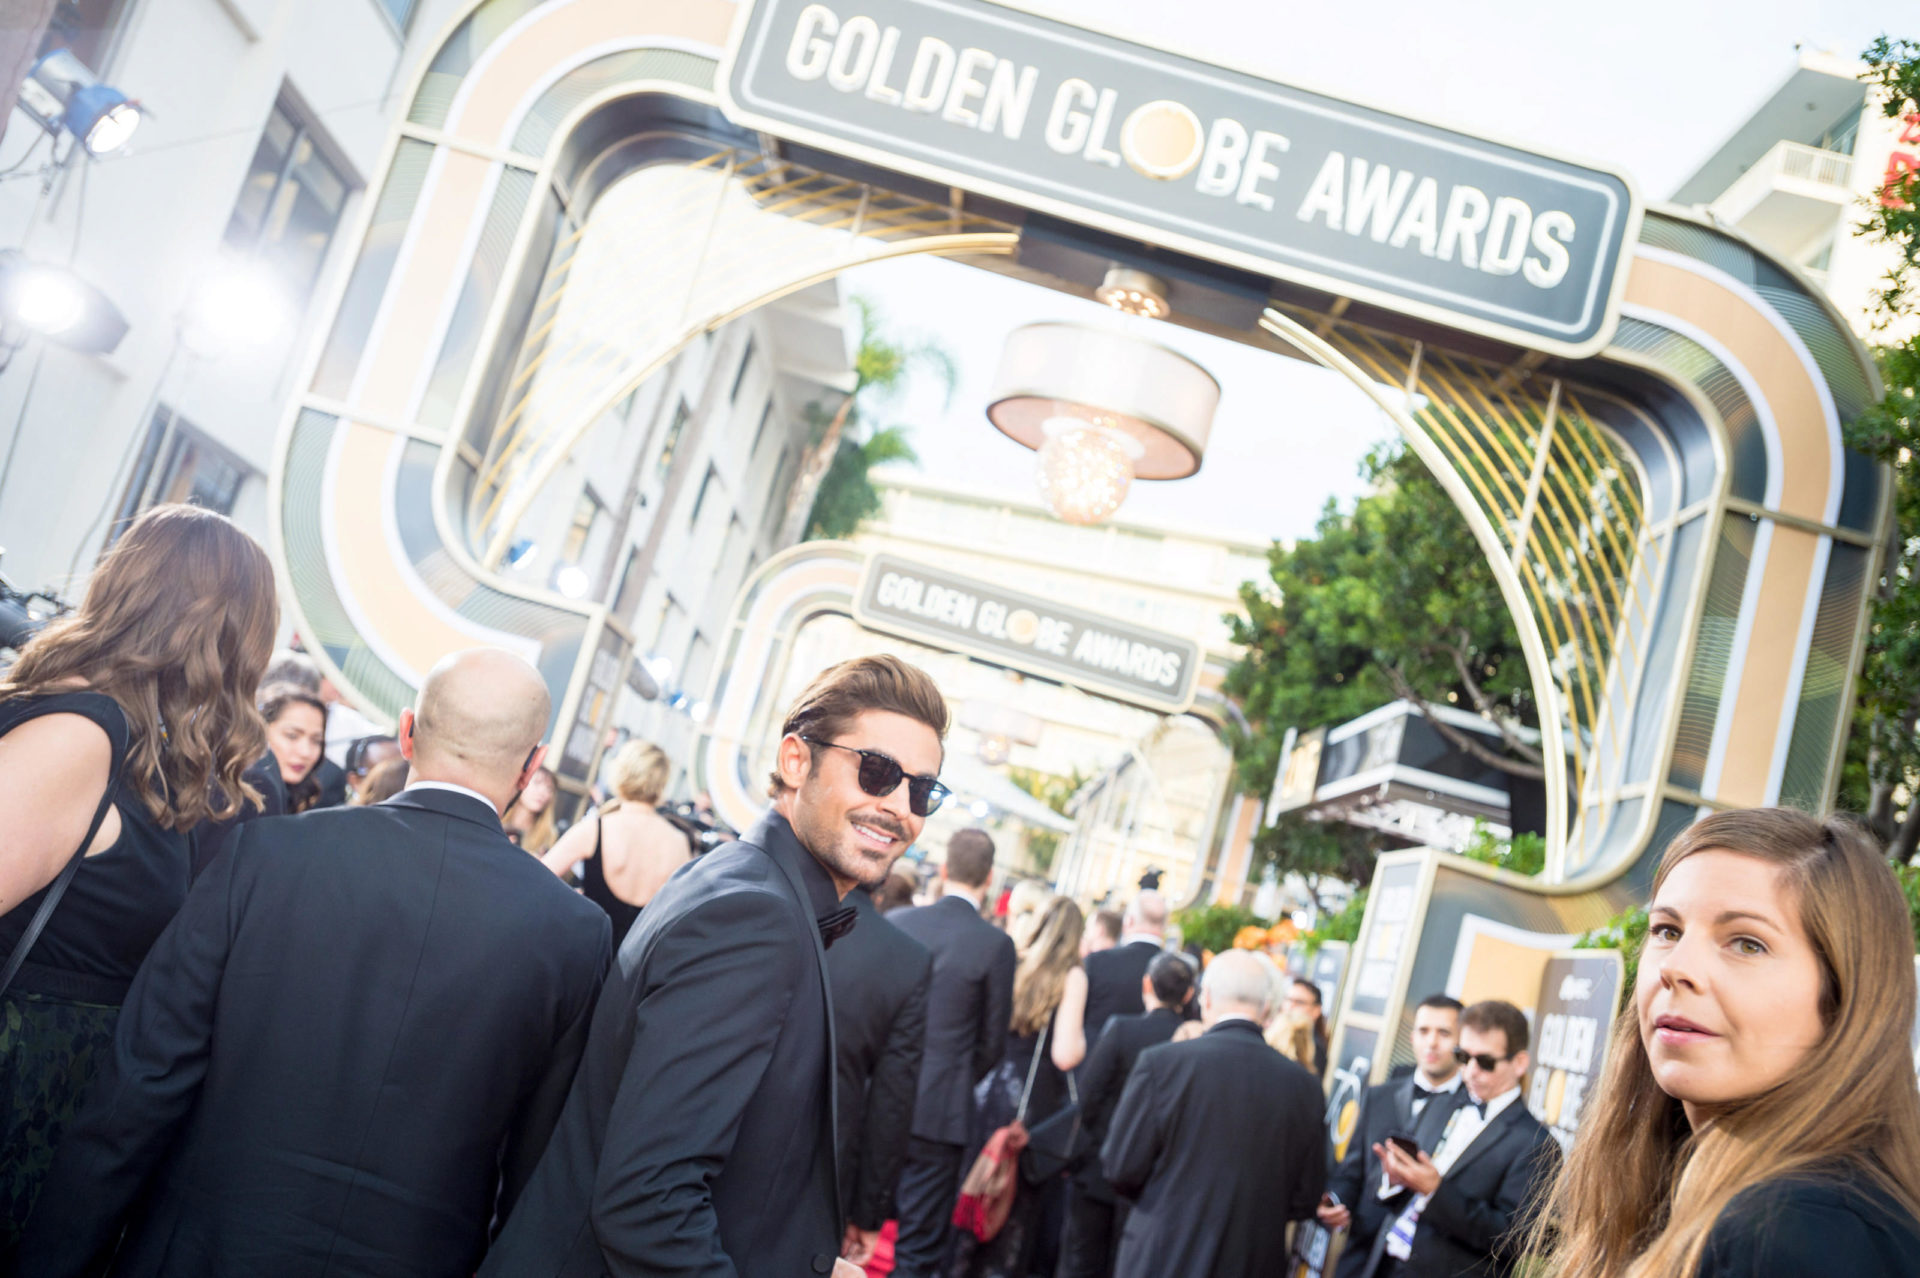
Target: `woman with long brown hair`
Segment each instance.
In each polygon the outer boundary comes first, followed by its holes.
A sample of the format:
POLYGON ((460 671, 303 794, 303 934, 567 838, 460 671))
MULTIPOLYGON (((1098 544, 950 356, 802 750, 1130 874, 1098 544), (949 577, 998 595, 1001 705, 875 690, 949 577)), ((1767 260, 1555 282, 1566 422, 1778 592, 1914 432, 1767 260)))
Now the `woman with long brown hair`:
POLYGON ((189 506, 162 506, 136 519, 96 568, 79 609, 32 640, 0 686, 0 823, 9 841, 0 865, 0 957, 12 979, 0 981, 0 1252, 11 1249, 62 1132, 111 1042, 120 1002, 143 957, 185 899, 191 872, 190 831, 203 820, 231 818, 260 797, 241 776, 265 751, 265 733, 252 699, 272 648, 278 615, 272 570, 262 549, 221 515, 189 506))
MULTIPOLYGON (((1080 909, 1071 899, 1057 895, 1033 912, 1038 917, 1016 967, 1010 1031, 1003 1061, 978 1089, 981 1136, 1020 1118, 1029 1130, 1061 1109, 1069 1099, 1068 1077, 1053 1063, 1048 1042, 1055 1031, 1070 973, 1078 972, 1084 920, 1080 909)), ((1060 1227, 1054 1212, 1063 1197, 1064 1182, 1057 1179, 1046 1186, 1022 1186, 1005 1225, 990 1242, 980 1243, 961 1230, 952 1278, 1026 1278, 1029 1273, 1052 1273, 1060 1227), (1051 1231, 1042 1223, 1052 1218, 1051 1231)))
POLYGON ((1900 888, 1871 838, 1852 823, 1783 809, 1717 812, 1686 830, 1667 851, 1657 874, 1632 1007, 1615 1028, 1601 1084, 1581 1122, 1581 1134, 1533 1233, 1551 1278, 1807 1278, 1827 1274, 1864 1278, 1913 1274, 1920 1261, 1920 1102, 1911 1053, 1916 995, 1912 922, 1900 888))

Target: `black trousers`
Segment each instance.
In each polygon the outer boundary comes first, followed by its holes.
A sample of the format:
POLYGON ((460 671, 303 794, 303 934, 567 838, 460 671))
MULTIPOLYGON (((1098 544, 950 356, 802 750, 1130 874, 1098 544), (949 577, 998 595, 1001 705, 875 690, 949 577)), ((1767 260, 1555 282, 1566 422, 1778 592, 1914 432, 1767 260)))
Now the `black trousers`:
POLYGON ((944 1268, 952 1242, 952 1219, 963 1174, 964 1146, 922 1139, 917 1136, 910 1138, 896 1193, 898 1233, 895 1249, 895 1278, 936 1278, 944 1268))
POLYGON ((1056 1278, 1108 1278, 1113 1272, 1121 1232, 1126 1216, 1124 1204, 1090 1194, 1077 1178, 1068 1185, 1065 1226, 1056 1278))

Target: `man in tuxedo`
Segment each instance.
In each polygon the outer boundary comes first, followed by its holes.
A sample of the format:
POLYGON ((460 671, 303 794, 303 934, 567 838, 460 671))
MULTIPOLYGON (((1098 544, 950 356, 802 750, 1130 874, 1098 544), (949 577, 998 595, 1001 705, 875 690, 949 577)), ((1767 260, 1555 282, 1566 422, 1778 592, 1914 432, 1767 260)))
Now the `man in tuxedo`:
POLYGON ((894 1192, 909 1141, 921 1067, 933 962, 929 951, 879 915, 868 887, 862 884, 847 895, 859 915, 854 929, 829 948, 827 962, 836 1026, 840 1178, 843 1211, 847 1219, 842 1255, 858 1266, 868 1262, 885 1221, 894 1215, 894 1192))
POLYGON ((1387 1218, 1374 1242, 1369 1278, 1506 1278, 1516 1272, 1528 1215, 1552 1182, 1561 1156, 1558 1144, 1525 1107, 1521 1085, 1529 1064, 1529 1030, 1524 1015, 1510 1003, 1490 999, 1470 1006, 1460 1015, 1458 1058, 1466 1090, 1458 1095, 1430 1153, 1425 1140, 1442 1100, 1431 1101, 1420 1125, 1422 1149, 1414 1156, 1385 1141, 1372 1147, 1387 1181, 1387 1218))
POLYGON ((1142 890, 1123 914, 1120 944, 1087 955, 1083 963, 1087 978, 1087 993, 1083 1024, 1086 1043, 1090 1051, 1110 1016, 1141 1013, 1144 1009, 1141 993, 1143 978, 1152 959, 1161 952, 1168 916, 1166 900, 1157 890, 1142 890))
POLYGON ((985 831, 971 828, 958 831, 949 842, 940 881, 941 896, 929 905, 897 911, 888 917, 904 933, 924 946, 934 956, 924 1050, 908 1150, 897 1190, 899 1229, 894 1271, 898 1278, 929 1278, 942 1268, 951 1236, 951 1220, 963 1171, 962 1162, 970 1135, 974 1087, 1002 1058, 1010 1025, 1016 955, 1011 939, 980 917, 981 903, 992 872, 995 848, 985 831))
POLYGON ((1312 1216, 1326 1178, 1321 1088, 1306 1069, 1267 1046, 1262 1030, 1279 1005, 1283 977, 1269 958, 1246 951, 1227 951, 1211 962, 1201 983, 1205 1032, 1195 1039, 1149 1048, 1138 1057, 1100 1150, 1105 1174, 1118 1194, 1134 1203, 1122 1233, 1116 1268, 1117 1278, 1234 1278, 1283 1272, 1288 1223, 1312 1216))
POLYGON ((1444 994, 1431 994, 1415 1008, 1411 1042, 1416 1059, 1413 1073, 1373 1086, 1364 1094, 1345 1153, 1329 1176, 1326 1196, 1316 1214, 1326 1228, 1350 1230, 1335 1273, 1336 1278, 1359 1278, 1371 1261, 1374 1242, 1389 1213, 1378 1191, 1386 1184, 1375 1149, 1391 1131, 1415 1135, 1431 1109, 1433 1118, 1422 1148, 1433 1148, 1463 1081, 1453 1052, 1457 1042, 1462 1003, 1444 994))
POLYGON ((400 743, 412 763, 412 784, 387 804, 244 822, 205 871, 135 979, 89 1105, 70 1128, 18 1257, 21 1272, 51 1277, 92 1273, 109 1255, 115 1275, 191 1278, 396 1273, 465 1278, 481 1260, 491 1222, 510 1214, 549 1137, 579 1059, 612 946, 606 918, 506 840, 499 817, 540 763, 550 704, 542 677, 517 656, 477 649, 445 658, 422 683, 417 709, 401 712, 400 743))
MULTIPOLYGON (((1182 1023, 1182 1011, 1193 996, 1195 969, 1183 953, 1162 952, 1153 959, 1143 983, 1144 1013, 1111 1017, 1081 1072, 1080 1098, 1082 1129, 1089 1149, 1098 1152, 1134 1063, 1145 1049, 1169 1042, 1182 1023)), ((1076 1167, 1069 1190, 1058 1278, 1103 1278, 1110 1274, 1126 1211, 1102 1174, 1097 1152, 1076 1167)))
POLYGON ((858 917, 842 900, 856 884, 879 882, 939 804, 947 705, 927 674, 889 655, 841 662, 815 678, 783 719, 768 812, 741 837, 682 867, 654 896, 623 943, 598 1010, 575 1084, 543 1162, 480 1272, 490 1278, 791 1278, 852 1269, 837 1257, 845 1240, 836 1165, 836 1046, 826 953, 858 917))

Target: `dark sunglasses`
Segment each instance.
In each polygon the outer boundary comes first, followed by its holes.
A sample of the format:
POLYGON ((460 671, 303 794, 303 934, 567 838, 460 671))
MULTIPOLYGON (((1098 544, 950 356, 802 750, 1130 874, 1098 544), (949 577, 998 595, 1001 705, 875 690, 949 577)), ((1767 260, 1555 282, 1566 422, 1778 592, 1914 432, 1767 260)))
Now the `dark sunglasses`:
POLYGON ((1470 1062, 1476 1065, 1483 1071, 1491 1071, 1500 1064, 1512 1059, 1512 1055, 1496 1057, 1486 1053, 1474 1054, 1460 1048, 1455 1048, 1452 1054, 1457 1063, 1464 1066, 1470 1062))
POLYGON ((844 750, 859 756, 857 779, 862 792, 879 799, 891 795, 905 778, 908 784, 909 809, 916 816, 925 818, 938 810, 951 791, 934 776, 908 774, 896 760, 881 752, 850 747, 803 735, 799 738, 808 744, 844 750))

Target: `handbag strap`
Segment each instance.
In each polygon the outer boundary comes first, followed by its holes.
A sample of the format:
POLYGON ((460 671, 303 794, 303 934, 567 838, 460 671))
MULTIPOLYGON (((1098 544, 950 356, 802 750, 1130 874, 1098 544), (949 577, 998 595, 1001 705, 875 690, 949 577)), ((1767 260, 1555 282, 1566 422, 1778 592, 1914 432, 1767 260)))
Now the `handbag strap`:
POLYGON ((40 904, 16 943, 0 976, 0 994, 5 994, 77 872, 101 826, 118 788, 125 752, 122 741, 113 740, 115 747, 107 783, 86 834, 59 874, 47 888, 40 904))
POLYGON ((1014 1121, 1024 1123, 1030 1098, 1041 1057, 1045 1050, 1050 1027, 1050 1022, 1043 1028, 1034 1050, 1014 1121))

